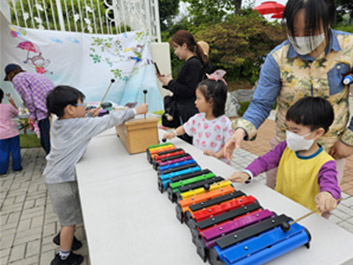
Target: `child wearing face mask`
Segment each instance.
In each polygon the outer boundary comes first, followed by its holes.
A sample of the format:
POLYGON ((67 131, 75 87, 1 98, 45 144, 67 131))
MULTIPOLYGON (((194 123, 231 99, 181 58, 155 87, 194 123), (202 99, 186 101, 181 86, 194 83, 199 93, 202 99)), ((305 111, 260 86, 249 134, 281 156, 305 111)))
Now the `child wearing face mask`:
POLYGON ((337 201, 341 196, 341 192, 337 182, 337 173, 335 160, 327 153, 323 149, 316 141, 327 132, 334 119, 334 113, 331 104, 325 99, 318 97, 305 97, 295 103, 288 111, 286 115, 286 141, 279 144, 272 150, 255 160, 242 172, 237 172, 227 179, 236 182, 250 182, 255 176, 272 169, 278 167, 276 178, 275 190, 295 201, 312 210, 319 208, 321 213, 325 213, 324 216, 328 217, 327 212, 337 207, 337 201))

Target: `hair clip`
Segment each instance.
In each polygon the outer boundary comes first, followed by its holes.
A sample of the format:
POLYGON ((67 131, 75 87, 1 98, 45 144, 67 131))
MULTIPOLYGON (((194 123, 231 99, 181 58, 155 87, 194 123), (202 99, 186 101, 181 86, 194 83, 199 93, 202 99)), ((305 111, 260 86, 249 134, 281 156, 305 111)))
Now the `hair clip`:
POLYGON ((205 73, 207 74, 206 75, 208 79, 217 81, 219 80, 223 81, 226 86, 227 84, 227 83, 223 77, 226 73, 226 71, 221 69, 216 70, 214 73, 210 74, 205 73))

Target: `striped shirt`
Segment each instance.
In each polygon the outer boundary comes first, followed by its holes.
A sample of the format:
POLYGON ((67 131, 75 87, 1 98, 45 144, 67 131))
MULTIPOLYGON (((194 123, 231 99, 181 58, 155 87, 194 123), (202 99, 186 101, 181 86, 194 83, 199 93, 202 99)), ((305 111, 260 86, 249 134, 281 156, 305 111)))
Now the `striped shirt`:
POLYGON ((31 115, 28 117, 38 121, 45 119, 48 115, 46 104, 46 98, 49 92, 54 89, 55 85, 49 78, 41 74, 25 72, 20 72, 13 78, 12 82, 16 90, 22 98, 26 107, 29 111, 31 115))

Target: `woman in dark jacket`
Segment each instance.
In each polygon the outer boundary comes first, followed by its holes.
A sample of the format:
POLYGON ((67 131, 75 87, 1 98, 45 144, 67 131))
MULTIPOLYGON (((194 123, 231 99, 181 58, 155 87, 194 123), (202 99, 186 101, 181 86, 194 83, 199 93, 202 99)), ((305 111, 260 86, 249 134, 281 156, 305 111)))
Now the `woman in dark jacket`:
MULTIPOLYGON (((173 97, 164 99, 166 103, 168 101, 175 106, 173 113, 174 125, 175 128, 183 124, 192 116, 198 112, 194 103, 196 99, 195 92, 197 85, 204 77, 204 66, 207 61, 207 58, 201 48, 196 42, 192 34, 184 30, 178 30, 171 40, 170 43, 174 50, 175 55, 181 60, 185 61, 175 81, 173 80, 170 74, 166 76, 164 75, 158 75, 158 79, 163 85, 163 87, 173 92, 173 97)), ((191 144, 192 139, 187 136, 182 138, 191 144)))

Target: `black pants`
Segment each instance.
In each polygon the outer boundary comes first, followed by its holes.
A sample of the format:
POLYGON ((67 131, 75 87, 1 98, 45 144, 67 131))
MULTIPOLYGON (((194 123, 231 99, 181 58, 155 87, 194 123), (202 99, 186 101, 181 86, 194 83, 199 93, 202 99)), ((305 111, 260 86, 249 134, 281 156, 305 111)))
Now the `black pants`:
POLYGON ((38 126, 40 130, 40 142, 47 155, 50 151, 50 124, 49 119, 48 117, 39 121, 38 122, 38 126))

